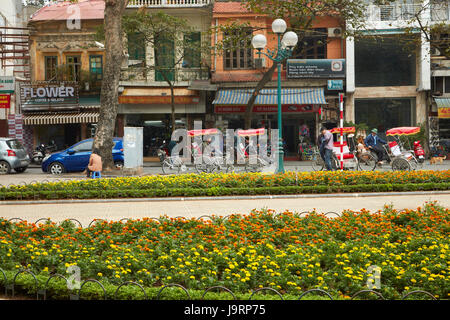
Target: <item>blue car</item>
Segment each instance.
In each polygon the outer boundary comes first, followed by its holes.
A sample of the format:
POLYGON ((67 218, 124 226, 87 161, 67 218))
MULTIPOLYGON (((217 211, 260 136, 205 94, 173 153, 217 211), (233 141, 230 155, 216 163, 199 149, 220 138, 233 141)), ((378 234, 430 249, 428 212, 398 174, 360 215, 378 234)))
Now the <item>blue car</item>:
MULTIPOLYGON (((93 139, 91 138, 79 142, 65 150, 46 156, 42 162, 42 171, 54 174, 61 174, 67 172, 81 172, 85 170, 89 162, 89 159, 92 152, 93 139)), ((114 146, 112 151, 114 163, 118 168, 122 167, 124 162, 123 145, 122 138, 113 138, 114 146)))

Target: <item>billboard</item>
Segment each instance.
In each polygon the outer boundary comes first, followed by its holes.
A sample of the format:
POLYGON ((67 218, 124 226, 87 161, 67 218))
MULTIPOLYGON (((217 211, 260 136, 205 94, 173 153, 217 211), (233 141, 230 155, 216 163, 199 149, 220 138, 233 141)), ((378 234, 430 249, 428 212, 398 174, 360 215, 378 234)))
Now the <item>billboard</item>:
POLYGON ((308 78, 345 78, 345 59, 287 59, 287 78, 291 79, 308 78))

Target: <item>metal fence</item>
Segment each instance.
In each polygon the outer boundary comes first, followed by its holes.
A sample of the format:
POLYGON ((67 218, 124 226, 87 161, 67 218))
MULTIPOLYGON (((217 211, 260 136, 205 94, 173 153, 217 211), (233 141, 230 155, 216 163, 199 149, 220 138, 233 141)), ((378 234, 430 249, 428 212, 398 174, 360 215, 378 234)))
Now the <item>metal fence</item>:
MULTIPOLYGON (((103 300, 118 300, 118 293, 122 287, 132 285, 138 287, 143 294, 144 300, 161 300, 164 290, 171 287, 178 288, 184 292, 188 300, 192 299, 187 288, 180 284, 172 283, 161 286, 157 294, 153 297, 149 297, 144 287, 138 283, 133 281, 126 281, 119 284, 113 294, 108 295, 106 290, 102 283, 95 279, 87 279, 83 281, 78 290, 74 290, 67 295, 68 300, 80 300, 83 296, 83 289, 87 283, 94 283, 100 287, 103 300)), ((46 300, 52 296, 49 293, 49 284, 52 279, 57 278, 63 279, 68 284, 68 279, 59 274, 54 274, 49 276, 43 288, 39 288, 39 283, 35 274, 31 271, 26 269, 20 270, 14 275, 12 282, 9 282, 5 272, 0 267, 0 276, 4 278, 5 297, 15 298, 17 285, 16 282, 19 275, 26 273, 31 275, 34 280, 34 292, 36 295, 36 300, 46 300)), ((368 289, 358 291, 351 296, 351 301, 362 296, 372 295, 379 300, 386 300, 384 296, 378 291, 368 289)), ((334 300, 331 292, 319 288, 314 288, 303 292, 298 296, 297 300, 301 300, 306 296, 312 293, 319 294, 325 296, 331 300, 334 300)), ((221 290, 230 294, 233 300, 239 300, 232 290, 220 285, 205 288, 201 296, 201 300, 204 300, 207 293, 216 290, 221 290)), ((277 290, 269 287, 264 287, 253 290, 248 300, 252 300, 258 292, 269 292, 273 295, 279 297, 279 299, 284 300, 284 295, 277 290)), ((422 290, 414 290, 404 294, 401 298, 403 300, 413 295, 421 295, 433 300, 437 300, 435 296, 430 292, 422 290)))

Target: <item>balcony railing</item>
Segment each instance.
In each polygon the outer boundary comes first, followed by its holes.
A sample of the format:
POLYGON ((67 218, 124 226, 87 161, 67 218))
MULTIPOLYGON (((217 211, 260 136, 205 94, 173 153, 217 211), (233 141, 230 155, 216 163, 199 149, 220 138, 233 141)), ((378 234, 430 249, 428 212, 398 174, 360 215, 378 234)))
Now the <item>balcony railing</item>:
POLYGON ((421 4, 393 4, 391 5, 369 5, 366 12, 367 19, 370 21, 390 21, 405 20, 409 20, 413 18, 415 14, 419 13, 422 8, 421 4))
POLYGON ((208 5, 213 1, 211 0, 130 0, 127 8, 133 8, 146 7, 151 8, 172 7, 200 7, 208 5))
POLYGON ((447 2, 443 1, 431 1, 431 17, 433 21, 445 21, 449 20, 450 1, 447 2))

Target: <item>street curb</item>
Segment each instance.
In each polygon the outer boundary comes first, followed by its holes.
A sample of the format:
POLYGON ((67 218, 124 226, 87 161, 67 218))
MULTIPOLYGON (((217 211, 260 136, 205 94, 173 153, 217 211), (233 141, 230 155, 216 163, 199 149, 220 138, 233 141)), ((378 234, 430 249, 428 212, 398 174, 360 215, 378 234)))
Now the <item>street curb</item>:
POLYGON ((266 195, 244 196, 223 196, 201 197, 174 197, 152 198, 131 198, 95 199, 78 199, 56 200, 46 200, 0 201, 0 205, 18 205, 41 204, 61 204, 84 203, 101 203, 124 202, 144 202, 177 201, 193 201, 216 200, 246 200, 269 199, 293 199, 316 198, 337 198, 352 197, 356 198, 363 197, 401 196, 426 195, 450 195, 450 191, 412 191, 410 192, 399 192, 347 193, 321 194, 310 194, 288 195, 266 195))

